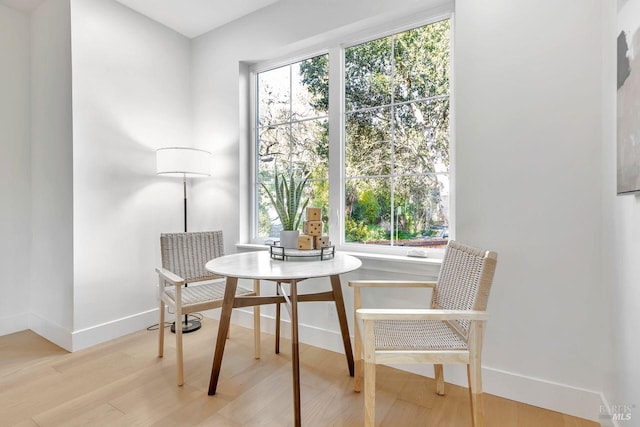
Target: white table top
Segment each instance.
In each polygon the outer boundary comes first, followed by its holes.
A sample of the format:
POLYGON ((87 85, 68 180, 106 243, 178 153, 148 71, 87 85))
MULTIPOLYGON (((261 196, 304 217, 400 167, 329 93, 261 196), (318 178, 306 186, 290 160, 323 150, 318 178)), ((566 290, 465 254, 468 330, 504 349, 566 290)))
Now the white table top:
POLYGON ((358 258, 337 252, 332 259, 324 260, 315 260, 293 259, 284 261, 272 259, 268 251, 256 251, 223 256, 209 261, 205 266, 208 271, 223 276, 240 278, 272 280, 300 279, 336 275, 346 273, 358 269, 362 263, 358 258))

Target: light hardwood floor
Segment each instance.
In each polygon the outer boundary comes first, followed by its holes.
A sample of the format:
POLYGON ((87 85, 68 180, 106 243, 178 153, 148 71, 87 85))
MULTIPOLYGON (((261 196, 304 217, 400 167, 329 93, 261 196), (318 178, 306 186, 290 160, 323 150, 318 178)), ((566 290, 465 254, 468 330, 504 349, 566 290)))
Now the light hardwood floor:
MULTIPOLYGON (((213 426, 220 427, 251 426, 278 427, 292 425, 292 386, 289 342, 283 339, 279 356, 273 353, 273 335, 262 334, 262 359, 253 359, 253 335, 251 330, 233 326, 231 338, 227 343, 217 395, 208 397, 207 393, 217 322, 205 319, 202 330, 184 336, 185 362, 185 386, 175 386, 174 339, 167 333, 165 358, 157 358, 157 331, 142 331, 85 350, 70 354, 29 331, 0 337, 0 426, 213 426)), ((446 396, 436 396, 433 380, 382 366, 378 366, 376 415, 380 426, 427 426, 458 427, 471 425, 467 389, 447 384, 446 396)), ((343 355, 301 344, 302 417, 304 426, 360 426, 363 422, 363 400, 361 394, 352 391, 353 379, 349 377, 343 355)), ((496 427, 594 427, 596 423, 485 394, 488 426, 496 427)))

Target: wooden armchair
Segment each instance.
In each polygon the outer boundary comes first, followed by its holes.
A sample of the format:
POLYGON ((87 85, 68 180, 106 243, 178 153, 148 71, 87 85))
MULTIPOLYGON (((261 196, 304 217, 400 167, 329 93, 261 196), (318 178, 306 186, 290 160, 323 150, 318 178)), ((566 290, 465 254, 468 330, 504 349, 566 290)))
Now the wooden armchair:
POLYGON ((444 395, 443 363, 467 364, 473 427, 485 427, 481 374, 481 357, 484 326, 489 316, 485 311, 497 261, 497 253, 477 249, 449 240, 437 282, 399 281, 353 281, 348 284, 354 288, 355 332, 355 390, 360 391, 362 383, 362 357, 364 357, 365 426, 375 426, 375 386, 376 364, 430 363, 434 364, 437 394, 444 395), (433 287, 431 309, 361 309, 361 289, 366 287, 433 287), (364 327, 364 333, 360 329, 360 320, 364 327))
MULTIPOLYGON (((159 276, 160 311, 158 356, 162 358, 164 349, 164 328, 165 304, 175 312, 176 325, 175 332, 176 344, 177 383, 180 387, 184 383, 183 366, 183 355, 181 319, 183 315, 203 310, 207 310, 221 307, 225 289, 225 278, 213 274, 205 269, 205 264, 210 260, 224 255, 224 248, 222 231, 193 232, 161 234, 162 268, 155 269, 159 276)), ((259 358, 260 354, 259 343, 260 332, 259 307, 254 307, 255 358, 259 358)), ((258 295, 258 283, 254 281, 254 291, 238 286, 236 295, 258 295)))

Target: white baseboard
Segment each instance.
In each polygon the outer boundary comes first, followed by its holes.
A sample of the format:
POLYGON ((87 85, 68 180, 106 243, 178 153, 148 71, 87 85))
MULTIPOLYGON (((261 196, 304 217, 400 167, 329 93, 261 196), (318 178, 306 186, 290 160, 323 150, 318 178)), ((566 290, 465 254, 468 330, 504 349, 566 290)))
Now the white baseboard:
MULTIPOLYGON (((489 367, 483 367, 483 381, 485 392, 498 396, 578 417, 600 422, 600 409, 604 402, 604 397, 601 392, 536 378, 489 367)), ((465 378, 461 385, 466 385, 466 371, 465 378)))
MULTIPOLYGON (((601 414, 600 409, 604 402, 603 395, 599 392, 527 376, 490 367, 484 366, 482 370, 483 389, 486 393, 573 416, 599 422, 604 421, 599 418, 601 414)), ((464 365, 445 366, 445 381, 449 383, 464 387, 468 386, 466 369, 464 365)), ((431 366, 411 365, 397 365, 396 368, 433 378, 433 370, 431 366)))
MULTIPOLYGON (((486 393, 562 413, 599 422, 604 427, 619 427, 614 420, 602 418, 601 405, 607 405, 606 399, 601 392, 581 388, 505 371, 490 367, 483 367, 483 388, 486 393)), ((300 341, 304 343, 327 349, 335 352, 344 353, 342 341, 339 331, 332 331, 307 325, 300 324, 300 341)), ((445 380, 449 383, 467 387, 467 375, 465 366, 446 366, 445 371, 445 380)), ((244 327, 253 328, 253 316, 252 311, 244 309, 237 309, 233 311, 232 322, 244 327)), ((433 368, 429 365, 398 365, 394 367, 425 376, 433 378, 433 368)), ((262 332, 274 334, 275 329, 275 319, 269 316, 261 315, 261 322, 262 332)), ((281 333, 283 337, 290 337, 290 325, 288 320, 283 320, 281 333)), ((206 313, 207 317, 218 318, 221 313, 218 310, 206 313)))
POLYGON ((28 318, 30 314, 26 313, 0 318, 0 336, 8 335, 13 333, 18 332, 29 329, 29 325, 28 318))
POLYGON ((76 351, 120 337, 140 330, 158 321, 158 309, 153 309, 146 312, 136 314, 81 330, 72 332, 61 326, 41 317, 37 314, 31 313, 3 318, 0 322, 0 336, 28 329, 68 351, 76 351))
POLYGON ((28 318, 29 327, 32 331, 62 348, 68 351, 72 351, 72 339, 71 332, 67 329, 59 325, 41 317, 38 315, 33 313, 29 313, 28 318))
POLYGON ((138 331, 158 322, 158 308, 126 317, 72 332, 72 351, 77 351, 86 348, 138 331))

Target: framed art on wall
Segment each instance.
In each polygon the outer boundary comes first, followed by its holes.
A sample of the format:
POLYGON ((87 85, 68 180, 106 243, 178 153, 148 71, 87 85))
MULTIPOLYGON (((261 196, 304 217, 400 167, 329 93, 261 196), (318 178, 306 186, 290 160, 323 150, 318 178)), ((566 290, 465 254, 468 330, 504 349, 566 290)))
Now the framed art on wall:
POLYGON ((617 29, 618 33, 617 40, 617 194, 624 194, 640 191, 640 0, 618 0, 617 29))

